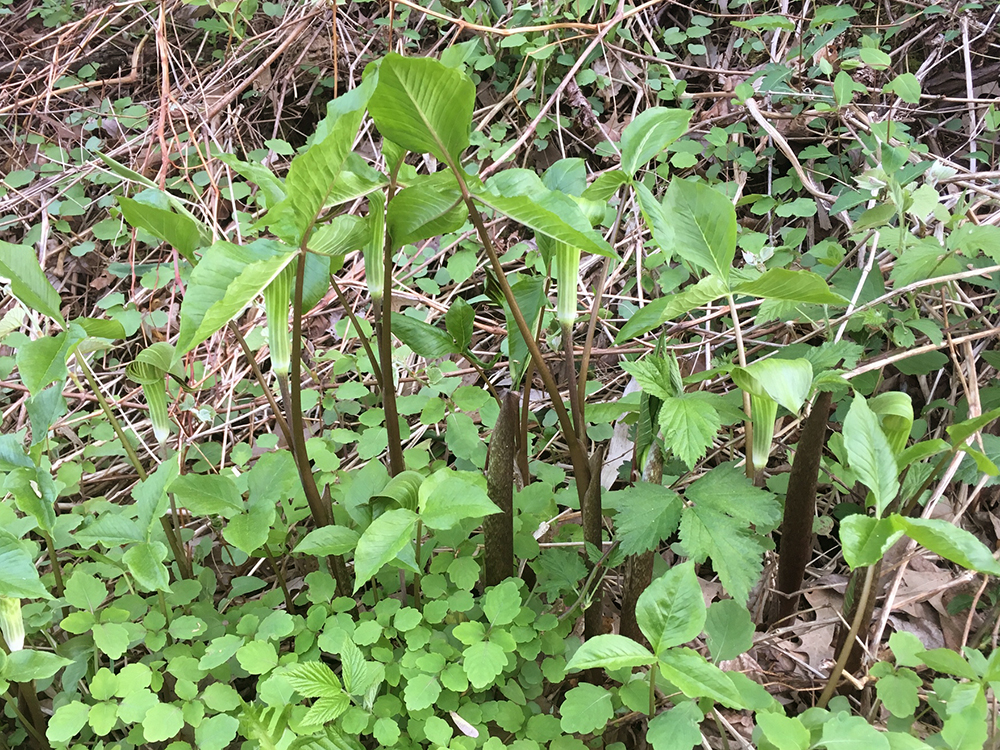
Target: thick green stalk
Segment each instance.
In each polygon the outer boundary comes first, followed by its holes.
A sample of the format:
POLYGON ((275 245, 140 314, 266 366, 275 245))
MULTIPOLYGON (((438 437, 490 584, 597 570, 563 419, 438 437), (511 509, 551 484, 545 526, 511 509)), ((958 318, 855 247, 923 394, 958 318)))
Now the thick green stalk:
MULTIPOLYGON (((302 334, 302 308, 307 231, 303 239, 297 264, 292 305, 292 329, 290 375, 288 379, 278 378, 280 386, 284 380, 283 394, 292 442, 292 451, 302 486, 314 520, 319 527, 332 524, 332 509, 321 498, 307 453, 301 396, 302 358, 301 346, 302 334)), ((352 589, 346 565, 342 556, 337 555, 329 557, 329 564, 341 595, 349 596, 352 589)))
POLYGON ((518 425, 518 396, 513 392, 508 392, 503 398, 500 411, 489 445, 489 455, 487 469, 487 491, 490 499, 503 512, 485 517, 483 524, 484 531, 485 561, 484 582, 487 587, 497 585, 512 575, 514 568, 513 535, 513 495, 514 463, 518 425))
POLYGON ((800 589, 812 550, 817 484, 832 398, 832 392, 824 391, 817 396, 810 413, 803 424, 789 477, 782 523, 780 553, 778 558, 777 591, 774 622, 782 622, 793 616, 797 609, 800 589))
POLYGON ((535 366, 552 400, 552 404, 567 442, 573 466, 579 500, 583 503, 590 481, 590 470, 584 446, 578 439, 569 415, 565 407, 557 384, 543 357, 536 341, 518 305, 478 208, 472 198, 463 179, 459 178, 459 183, 471 218, 490 261, 494 274, 521 334, 528 348, 535 366))
MULTIPOLYGON (((402 472, 405 467, 402 452, 392 359, 391 331, 393 263, 392 254, 392 238, 386 231, 382 250, 383 276, 382 299, 375 299, 375 307, 378 319, 378 337, 382 386, 381 391, 388 442, 389 470, 390 476, 395 476, 402 472)), ((399 164, 391 172, 388 190, 387 203, 391 201, 395 192, 396 178, 399 164)))
MULTIPOLYGON (((601 497, 602 488, 600 478, 604 455, 604 447, 595 450, 590 457, 590 482, 582 504, 583 526, 583 535, 585 541, 600 551, 603 547, 603 515, 601 497)), ((601 582, 596 581, 590 605, 585 612, 585 639, 590 639, 603 633, 603 588, 601 582)), ((588 565, 592 570, 596 565, 588 565)))

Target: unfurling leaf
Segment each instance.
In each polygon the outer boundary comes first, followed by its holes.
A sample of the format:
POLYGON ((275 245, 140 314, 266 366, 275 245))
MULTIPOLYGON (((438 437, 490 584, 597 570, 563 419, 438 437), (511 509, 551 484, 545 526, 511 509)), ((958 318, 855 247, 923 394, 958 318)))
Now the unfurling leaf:
POLYGON ((875 414, 869 407, 864 397, 857 395, 843 423, 843 436, 849 462, 859 481, 871 490, 877 517, 881 516, 887 505, 895 498, 899 491, 898 470, 894 452, 875 414))

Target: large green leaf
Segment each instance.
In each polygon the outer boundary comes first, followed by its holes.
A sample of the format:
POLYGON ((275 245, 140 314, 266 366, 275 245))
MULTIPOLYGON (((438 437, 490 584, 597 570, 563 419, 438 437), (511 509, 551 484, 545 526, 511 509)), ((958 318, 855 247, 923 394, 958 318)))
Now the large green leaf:
POLYGON ((597 668, 612 670, 628 667, 646 666, 655 663, 656 658, 649 650, 627 637, 615 634, 602 634, 588 640, 577 650, 566 665, 567 671, 597 668))
MULTIPOLYGON (((63 393, 63 383, 56 383, 27 400, 27 409, 28 417, 31 427, 31 445, 34 446, 43 441, 48 437, 50 429, 55 425, 57 421, 67 413, 68 409, 63 393)), ((40 477, 51 478, 51 475, 47 468, 40 473, 40 477)))
MULTIPOLYGON (((277 204, 286 197, 284 185, 282 181, 272 173, 270 169, 260 164, 244 161, 231 154, 220 154, 217 158, 243 177, 258 185, 266 200, 265 207, 269 208, 277 204)), ((256 200, 260 201, 259 194, 256 200)))
MULTIPOLYGON (((587 173, 585 160, 577 157, 573 158, 566 157, 557 161, 547 168, 542 177, 542 182, 546 188, 563 192, 569 195, 580 196, 587 187, 586 179, 587 173)), ((605 203, 606 199, 600 202, 605 203)))
POLYGON ((459 296, 449 308, 445 316, 446 328, 460 351, 466 351, 471 344, 475 319, 475 312, 471 305, 459 296))
POLYGON ((636 619, 640 628, 649 641, 655 654, 661 657, 671 647, 691 641, 701 633, 706 619, 706 606, 691 561, 673 567, 662 576, 652 582, 640 596, 636 605, 636 619))
POLYGON ((8 474, 4 489, 12 494, 19 510, 34 517, 40 528, 51 534, 56 522, 54 506, 58 491, 51 474, 48 470, 39 470, 33 466, 29 468, 18 468, 8 474))
POLYGON ((256 507, 245 513, 241 513, 231 518, 223 530, 223 538, 230 544, 250 556, 266 542, 275 519, 276 509, 274 505, 256 507))
POLYGON ((237 245, 224 241, 216 242, 207 249, 202 259, 194 269, 181 307, 181 323, 174 357, 175 361, 220 329, 244 310, 250 303, 296 256, 288 247, 270 240, 259 240, 248 245, 237 245))
POLYGON ((673 648, 660 655, 660 669, 664 677, 672 683, 687 696, 693 698, 708 697, 731 708, 744 708, 743 698, 725 672, 709 662, 697 652, 689 648, 673 648))
POLYGON ((222 475, 196 474, 186 474, 178 477, 168 486, 168 492, 174 493, 179 504, 195 515, 202 516, 219 515, 230 518, 243 511, 244 505, 241 495, 232 479, 222 475))
POLYGON ((945 250, 936 237, 931 236, 918 241, 907 247, 895 261, 890 276, 897 288, 922 280, 949 275, 963 270, 962 259, 953 252, 945 250))
POLYGON ((1000 262, 1000 227, 990 224, 983 224, 977 225, 967 221, 948 236, 948 249, 956 250, 971 258, 981 251, 996 262, 1000 262))
POLYGON ((109 511, 102 514, 97 520, 83 528, 76 531, 73 536, 83 547, 89 547, 100 544, 106 547, 125 546, 130 543, 143 541, 145 536, 135 521, 124 517, 117 512, 109 511))
POLYGON ((297 737, 289 746, 289 750, 363 750, 361 743, 354 737, 342 731, 332 724, 327 724, 320 733, 314 735, 297 737))
POLYGON ((370 229, 367 221, 361 217, 348 214, 344 214, 336 217, 328 223, 318 228, 310 237, 308 243, 308 249, 312 252, 328 256, 339 256, 362 248, 370 238, 370 229))
POLYGON ((844 519, 841 524, 840 535, 844 558, 851 569, 875 564, 904 532, 896 528, 889 518, 877 519, 861 514, 853 514, 844 519))
POLYGON ((60 312, 61 299, 41 268, 35 250, 26 245, 16 245, 0 240, 0 276, 10 279, 13 295, 25 305, 46 315, 65 327, 66 323, 60 312))
POLYGON ((564 733, 601 734, 608 721, 614 716, 614 710, 611 693, 603 687, 586 683, 582 683, 566 692, 565 698, 559 709, 561 714, 560 725, 564 733))
POLYGON ((349 156, 370 96, 375 88, 375 80, 370 76, 360 86, 331 103, 330 112, 317 131, 317 138, 307 150, 293 158, 285 182, 286 198, 269 210, 262 221, 275 235, 296 247, 324 207, 333 202, 333 194, 349 156))
POLYGON ((165 488, 179 475, 179 456, 175 456, 173 460, 164 461, 144 480, 136 484, 132 489, 133 505, 137 518, 137 522, 144 535, 148 536, 156 521, 169 509, 169 501, 165 488))
POLYGON ((810 271, 776 268, 767 270, 757 279, 736 285, 733 289, 734 293, 750 295, 767 299, 774 299, 802 303, 835 305, 844 306, 849 302, 839 295, 831 291, 825 280, 820 276, 810 271))
POLYGON ((71 660, 46 651, 39 651, 32 649, 23 649, 9 654, 3 677, 8 681, 29 683, 33 680, 43 680, 54 676, 60 669, 73 663, 71 660))
POLYGON ((330 275, 333 270, 339 270, 342 264, 342 259, 337 258, 337 266, 333 269, 334 258, 312 253, 308 253, 305 257, 305 267, 303 283, 302 308, 303 315, 311 310, 324 298, 330 287, 330 275))
POLYGON ((582 194, 584 198, 594 200, 607 202, 623 184, 626 184, 629 180, 628 176, 620 170, 610 170, 600 175, 582 194))
POLYGON ((672 260, 674 241, 675 236, 673 227, 669 222, 663 206, 655 197, 649 188, 641 182, 634 182, 632 186, 635 193, 642 217, 650 231, 654 244, 664 250, 667 254, 667 259, 672 260))
POLYGON ((488 180, 486 187, 490 192, 504 196, 513 196, 518 195, 541 199, 555 189, 546 185, 544 180, 533 170, 521 168, 511 168, 499 172, 488 180))
POLYGON ((174 248, 191 263, 195 263, 195 251, 213 241, 211 231, 188 214, 180 214, 163 205, 156 205, 167 202, 160 197, 159 191, 145 191, 134 198, 119 196, 118 201, 124 218, 131 226, 145 230, 161 241, 165 242, 174 248))
POLYGON ((972 534, 942 519, 909 518, 893 514, 890 518, 895 527, 927 549, 965 568, 995 576, 1000 575, 1000 563, 995 560, 989 549, 972 534))
POLYGON ((0 578, 0 595, 15 598, 52 598, 40 580, 29 551, 30 545, 24 544, 6 529, 0 528, 0 570, 4 571, 0 578))
POLYGON ((969 437, 977 432, 1000 417, 1000 406, 975 418, 969 419, 951 426, 946 429, 953 446, 956 446, 966 441, 969 437))
POLYGON ((732 659, 749 650, 753 645, 754 624, 748 609, 732 599, 722 599, 713 603, 708 609, 705 627, 706 641, 712 656, 713 663, 717 664, 721 661, 732 659))
POLYGON ((431 153, 442 162, 457 164, 458 156, 469 144, 473 108, 475 104, 475 85, 467 75, 430 58, 404 57, 391 52, 381 63, 377 87, 368 109, 380 133, 407 150, 419 153, 431 153))
POLYGON ((100 152, 95 152, 99 159, 107 165, 114 173, 147 189, 145 192, 162 208, 170 208, 198 222, 187 208, 190 203, 160 189, 156 182, 118 162, 110 156, 100 152), (155 194, 155 198, 151 197, 155 194))
POLYGON ((678 294, 662 297, 651 302, 634 313, 622 328, 616 338, 616 343, 621 343, 650 331, 694 309, 724 296, 728 291, 728 286, 724 280, 716 276, 707 276, 678 294))
POLYGON ((338 178, 333 184, 327 197, 327 206, 338 205, 352 202, 382 188, 388 184, 388 179, 380 172, 374 169, 356 153, 352 151, 347 157, 338 178))
POLYGON ((684 392, 684 386, 676 357, 671 351, 668 356, 648 355, 642 359, 634 362, 621 362, 622 368, 634 377, 644 393, 662 400, 679 396, 684 392))
POLYGON ((41 392, 45 387, 54 382, 66 379, 68 375, 66 363, 70 352, 72 341, 68 333, 64 331, 54 336, 48 336, 28 341, 17 349, 16 360, 21 380, 33 396, 41 392))
POLYGON ((21 437, 11 432, 0 434, 0 471, 7 472, 20 467, 35 469, 35 464, 25 451, 21 437))
POLYGON ((672 180, 663 204, 666 220, 673 230, 673 248, 665 248, 692 264, 724 280, 728 279, 735 255, 737 224, 735 209, 730 199, 718 191, 703 183, 676 178, 672 180))
POLYGON ((27 386, 33 398, 51 383, 64 380, 68 372, 66 364, 81 344, 87 340, 86 330, 74 321, 70 321, 66 330, 54 336, 41 338, 30 341, 18 348, 15 356, 22 382, 27 386))
MULTIPOLYGON (((832 715, 822 726, 821 740, 813 746, 823 746, 829 750, 855 750, 860 747, 869 750, 890 750, 892 746, 885 733, 880 732, 862 716, 853 716, 844 711, 832 715)), ((982 741, 977 747, 983 747, 982 741)), ((956 747, 951 744, 947 747, 956 747)), ((971 750, 971 745, 966 749, 971 750)))
POLYGON ((893 450, 875 415, 863 397, 858 394, 853 401, 843 425, 843 437, 850 465, 860 482, 872 492, 877 516, 881 516, 887 505, 895 498, 899 491, 898 470, 893 450))
POLYGON ((344 555, 353 551, 357 545, 360 536, 357 531, 341 526, 331 525, 314 529, 294 548, 293 552, 299 554, 309 554, 318 556, 337 555, 344 555))
POLYGON ((425 358, 439 357, 460 353, 451 335, 445 331, 417 319, 398 313, 391 318, 392 331, 402 342, 408 346, 417 354, 425 358))
POLYGON ((469 518, 479 518, 502 512, 488 497, 485 478, 481 474, 469 472, 459 472, 445 468, 433 473, 421 483, 418 493, 418 505, 420 517, 429 528, 440 530, 448 529, 469 518))
POLYGON ((384 566, 395 558, 412 539, 418 516, 414 512, 404 509, 396 509, 384 513, 373 521, 360 537, 355 552, 355 592, 384 566))
POLYGON ((568 244, 590 253, 616 259, 616 255, 610 245, 598 234, 591 229, 589 222, 572 198, 553 191, 536 197, 521 195, 505 196, 484 189, 472 191, 476 200, 491 209, 507 216, 537 233, 568 244))
POLYGON ((110 320, 98 318, 82 317, 76 317, 72 322, 84 329, 89 337, 102 338, 113 340, 124 339, 126 336, 125 327, 117 320, 110 320))
POLYGON ((170 577, 169 572, 163 562, 166 558, 168 550, 164 544, 154 541, 150 542, 142 541, 129 548, 124 555, 123 559, 136 582, 144 589, 148 591, 160 591, 169 592, 170 577))
POLYGON ((662 107, 653 107, 643 111, 630 122, 623 131, 620 144, 622 169, 630 176, 634 176, 638 169, 676 140, 686 131, 692 115, 692 110, 669 109, 662 107))
POLYGON ((767 739, 779 750, 806 750, 811 746, 809 730, 805 727, 800 719, 787 717, 782 713, 758 712, 756 716, 757 723, 767 739))
POLYGON ((389 203, 386 219, 386 227, 391 237, 394 248, 429 238, 456 231, 464 224, 468 214, 468 208, 462 200, 461 192, 454 176, 448 172, 439 172, 432 176, 420 179, 413 185, 397 193, 389 203))

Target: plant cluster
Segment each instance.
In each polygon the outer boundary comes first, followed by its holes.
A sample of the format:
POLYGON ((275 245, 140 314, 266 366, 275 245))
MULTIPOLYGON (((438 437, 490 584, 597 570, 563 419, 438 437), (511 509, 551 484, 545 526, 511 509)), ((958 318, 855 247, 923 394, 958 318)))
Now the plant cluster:
MULTIPOLYGON (((976 494, 997 475, 998 444, 981 433, 1000 416, 995 384, 980 390, 975 344, 991 337, 1000 229, 980 215, 992 204, 947 196, 951 170, 894 118, 859 125, 848 112, 858 93, 919 104, 922 83, 908 71, 863 85, 860 70, 888 72, 895 24, 832 54, 858 12, 847 6, 820 6, 808 20, 755 14, 739 22, 741 54, 753 59, 795 29, 798 45, 725 95, 750 118, 694 135, 696 113, 683 81, 656 78, 658 97, 592 150, 602 168, 576 155, 510 166, 506 127, 474 118, 484 85, 524 105, 533 150, 544 153, 566 129, 545 90, 548 71, 569 68, 577 117, 605 115, 600 95, 618 76, 589 49, 577 66, 547 35, 604 7, 592 1, 552 13, 553 26, 450 45, 438 58, 392 52, 370 62, 297 147, 275 138, 261 154, 188 142, 185 155, 203 179, 154 180, 90 143, 104 171, 60 189, 48 213, 64 233, 90 209, 86 190, 100 184, 126 185, 73 254, 85 258, 97 242, 169 247, 173 262, 118 268, 177 306, 173 314, 108 294, 98 316, 79 314, 53 286, 28 233, 17 244, 0 240, 0 272, 11 290, 0 339, 10 350, 0 370, 26 392, 23 420, 0 436, 0 686, 6 747, 75 748, 133 747, 357 750, 369 747, 552 750, 696 747, 712 732, 764 749, 978 747, 996 737, 990 713, 1000 662, 983 634, 959 650, 930 646, 900 629, 887 640, 893 658, 864 665, 876 598, 899 549, 932 554, 984 580, 967 617, 987 634, 998 609, 975 610, 1000 563, 977 536, 938 513, 955 478, 976 494), (755 631, 794 623, 817 529, 831 531, 849 575, 839 631, 810 708, 796 711, 740 664, 763 643, 755 631), (767 97, 815 130, 856 127, 855 156, 818 144, 795 152, 761 109, 767 97), (132 476, 117 497, 85 492, 87 475, 104 461, 132 476), (791 165, 777 179, 758 170, 748 120, 791 165), (947 348, 968 397, 947 401, 929 380, 948 363, 947 348), (309 349, 316 315, 336 305, 336 347, 309 349), (212 187, 233 209, 229 226, 207 220, 198 188, 212 187), (225 341, 248 374, 233 386, 209 355, 225 341), (240 441, 197 439, 240 418, 258 421, 240 441), (596 359, 631 385, 607 398, 596 359), (69 414, 68 386, 93 398, 93 411, 69 414), (101 380, 116 367, 131 385, 112 393, 101 380), (625 268, 629 277, 613 297, 606 289, 625 268), (530 61, 539 97, 523 77, 530 61)), ((259 16, 256 3, 209 3, 198 27, 214 40, 244 40, 259 16)), ((699 14, 662 34, 663 60, 708 54, 713 21, 699 14)), ((150 128, 144 106, 124 97, 100 104, 100 115, 125 130, 150 128)), ((507 13, 501 2, 461 9, 466 24, 507 13)), ((46 171, 26 167, 5 177, 6 190, 28 187, 46 171)), ((47 2, 38 9, 46 24, 61 23, 71 7, 47 2)), ((597 29, 597 40, 638 11, 617 9, 597 29)), ((259 13, 281 18, 283 6, 266 2, 259 13)), ((530 12, 514 8, 512 22, 526 27, 530 12)))

